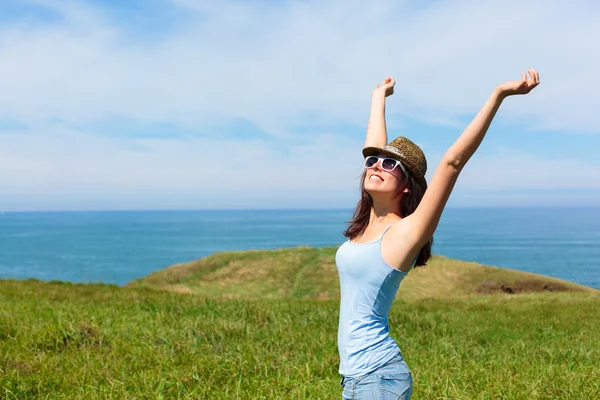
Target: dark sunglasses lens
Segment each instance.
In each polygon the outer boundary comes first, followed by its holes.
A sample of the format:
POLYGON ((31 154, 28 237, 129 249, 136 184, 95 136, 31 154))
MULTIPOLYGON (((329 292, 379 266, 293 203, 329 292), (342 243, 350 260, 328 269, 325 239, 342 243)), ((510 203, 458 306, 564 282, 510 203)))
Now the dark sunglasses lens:
POLYGON ((367 157, 365 161, 365 167, 370 168, 374 166, 377 163, 378 159, 377 157, 371 156, 369 157, 367 157))
POLYGON ((397 160, 387 158, 382 161, 382 168, 389 171, 393 170, 397 163, 397 160))

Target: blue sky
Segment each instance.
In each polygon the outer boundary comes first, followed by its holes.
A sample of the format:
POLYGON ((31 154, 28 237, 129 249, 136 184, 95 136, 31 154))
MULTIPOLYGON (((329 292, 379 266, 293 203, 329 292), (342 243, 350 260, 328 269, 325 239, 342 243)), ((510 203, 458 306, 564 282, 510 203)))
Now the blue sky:
POLYGON ((0 11, 0 210, 177 209, 208 208, 352 208, 356 203, 362 162, 360 153, 367 123, 371 89, 387 75, 397 79, 396 94, 388 100, 388 139, 404 134, 422 146, 428 158, 430 178, 445 150, 459 135, 498 83, 520 77, 520 72, 533 67, 540 71, 541 85, 528 97, 507 98, 481 147, 462 174, 450 200, 450 206, 600 206, 600 74, 600 52, 593 38, 600 37, 600 6, 588 1, 434 1, 417 3, 408 1, 243 1, 173 0, 119 1, 6 0, 0 11))

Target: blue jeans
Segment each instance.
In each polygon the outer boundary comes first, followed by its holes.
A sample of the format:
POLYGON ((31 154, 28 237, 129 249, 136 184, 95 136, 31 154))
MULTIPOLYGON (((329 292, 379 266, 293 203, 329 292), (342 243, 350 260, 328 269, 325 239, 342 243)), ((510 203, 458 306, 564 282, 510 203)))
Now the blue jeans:
POLYGON ((345 400, 409 400, 412 393, 412 376, 408 367, 402 356, 399 354, 381 367, 365 375, 357 377, 343 377, 341 384, 343 388, 342 398, 345 400))

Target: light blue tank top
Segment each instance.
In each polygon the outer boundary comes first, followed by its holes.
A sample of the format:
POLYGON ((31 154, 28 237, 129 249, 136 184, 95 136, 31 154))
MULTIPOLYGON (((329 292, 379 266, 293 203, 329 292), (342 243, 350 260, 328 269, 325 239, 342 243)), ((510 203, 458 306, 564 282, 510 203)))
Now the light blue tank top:
POLYGON ((357 377, 368 373, 383 365, 401 352, 397 344, 389 335, 388 313, 401 282, 407 273, 394 268, 385 262, 381 253, 381 239, 390 227, 387 227, 377 240, 356 245, 349 240, 341 245, 336 254, 336 265, 339 273, 341 293, 338 335, 338 347, 340 358, 339 374, 346 377, 357 377))

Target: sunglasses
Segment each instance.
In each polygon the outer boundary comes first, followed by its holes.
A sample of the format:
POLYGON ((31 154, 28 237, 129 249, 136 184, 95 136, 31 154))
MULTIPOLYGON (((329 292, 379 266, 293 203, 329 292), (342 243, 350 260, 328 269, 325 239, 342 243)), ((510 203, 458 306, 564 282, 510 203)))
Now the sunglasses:
POLYGON ((394 170, 398 166, 406 177, 408 175, 404 167, 400 161, 390 158, 383 158, 375 156, 370 156, 365 158, 364 166, 368 169, 373 168, 378 161, 381 161, 381 168, 386 171, 390 172, 394 170))

